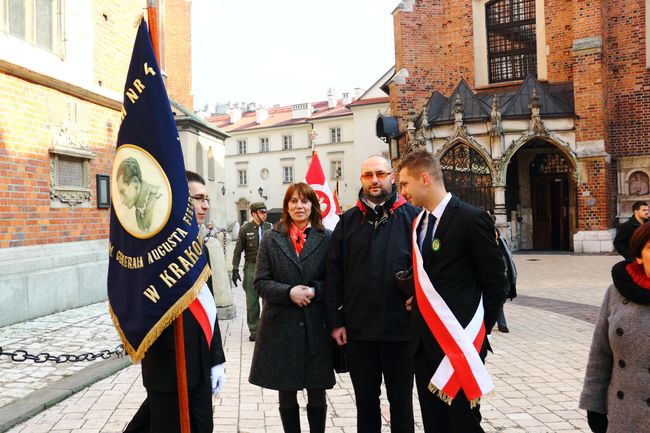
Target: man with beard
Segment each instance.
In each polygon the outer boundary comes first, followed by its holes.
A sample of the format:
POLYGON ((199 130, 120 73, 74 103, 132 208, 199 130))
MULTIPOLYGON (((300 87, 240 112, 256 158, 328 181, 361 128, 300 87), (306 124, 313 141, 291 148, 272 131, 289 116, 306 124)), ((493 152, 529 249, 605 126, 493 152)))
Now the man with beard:
POLYGON ((614 241, 614 245, 617 251, 629 262, 633 261, 635 258, 629 249, 629 242, 636 229, 648 221, 649 211, 648 203, 645 201, 637 201, 632 206, 633 213, 630 219, 618 227, 614 241))
POLYGON ((332 336, 340 347, 345 345, 347 364, 355 392, 357 411, 357 431, 361 433, 375 433, 381 431, 380 390, 383 375, 390 406, 391 432, 405 433, 414 432, 412 401, 413 376, 408 352, 409 342, 409 314, 405 309, 401 293, 395 281, 395 273, 411 267, 411 251, 410 236, 412 221, 419 211, 397 193, 394 174, 387 160, 380 156, 372 156, 363 161, 361 175, 362 189, 356 206, 343 214, 333 233, 327 262, 326 291, 327 321, 332 336))

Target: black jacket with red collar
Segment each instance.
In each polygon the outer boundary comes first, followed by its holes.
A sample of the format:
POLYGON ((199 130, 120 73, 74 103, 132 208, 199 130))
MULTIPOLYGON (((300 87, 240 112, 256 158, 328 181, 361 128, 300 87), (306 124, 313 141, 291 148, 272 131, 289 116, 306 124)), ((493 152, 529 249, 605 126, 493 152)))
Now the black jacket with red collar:
POLYGON ((325 287, 326 293, 327 322, 330 329, 345 326, 348 338, 371 341, 409 341, 409 314, 405 311, 404 302, 395 281, 395 273, 411 267, 411 238, 412 222, 420 210, 407 202, 394 188, 392 196, 383 204, 381 215, 366 205, 360 198, 356 206, 343 214, 333 233, 328 256, 325 287))

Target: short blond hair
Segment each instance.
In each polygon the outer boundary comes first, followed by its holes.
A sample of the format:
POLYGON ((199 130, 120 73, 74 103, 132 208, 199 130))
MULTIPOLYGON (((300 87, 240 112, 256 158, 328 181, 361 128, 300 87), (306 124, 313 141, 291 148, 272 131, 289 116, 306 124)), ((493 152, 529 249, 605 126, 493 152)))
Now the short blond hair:
POLYGON ((410 175, 414 176, 418 176, 424 172, 428 173, 432 178, 444 184, 443 175, 439 160, 431 153, 424 149, 417 149, 406 154, 401 160, 399 166, 399 171, 407 169, 410 175))

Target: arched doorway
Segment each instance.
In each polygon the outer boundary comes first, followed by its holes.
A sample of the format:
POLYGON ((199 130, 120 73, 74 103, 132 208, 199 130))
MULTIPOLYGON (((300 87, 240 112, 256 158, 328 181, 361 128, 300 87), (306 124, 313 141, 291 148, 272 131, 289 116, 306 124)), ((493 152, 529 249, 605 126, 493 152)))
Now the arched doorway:
POLYGON ((575 231, 576 221, 576 190, 575 181, 572 175, 574 168, 569 159, 554 145, 542 140, 532 140, 524 145, 514 154, 509 163, 506 180, 506 209, 511 224, 518 227, 514 230, 518 235, 517 244, 520 249, 549 250, 568 250, 572 248, 571 234, 575 231))
POLYGON ((453 146, 440 157, 440 162, 446 189, 464 201, 474 206, 487 210, 494 210, 494 191, 492 183, 492 174, 487 162, 479 152, 470 146, 462 142, 453 146))

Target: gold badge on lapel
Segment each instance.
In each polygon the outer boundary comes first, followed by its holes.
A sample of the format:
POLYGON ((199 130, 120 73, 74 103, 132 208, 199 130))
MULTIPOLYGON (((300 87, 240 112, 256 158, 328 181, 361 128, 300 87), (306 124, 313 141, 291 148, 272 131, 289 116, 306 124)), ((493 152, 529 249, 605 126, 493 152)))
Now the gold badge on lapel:
POLYGON ((431 246, 433 251, 435 252, 439 251, 441 246, 441 242, 438 238, 434 238, 431 246))

